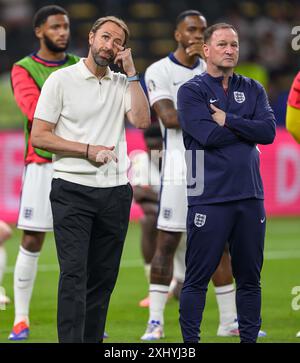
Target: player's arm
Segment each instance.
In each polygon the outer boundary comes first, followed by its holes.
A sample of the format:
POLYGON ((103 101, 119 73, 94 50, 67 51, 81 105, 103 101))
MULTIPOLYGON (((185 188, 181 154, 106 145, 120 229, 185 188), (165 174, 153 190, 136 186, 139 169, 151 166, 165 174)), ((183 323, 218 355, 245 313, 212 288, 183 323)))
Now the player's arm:
MULTIPOLYGON (((67 140, 59 136, 55 135, 54 131, 55 127, 55 123, 42 120, 38 118, 34 118, 32 130, 31 135, 32 146, 63 156, 76 157, 83 158, 87 159, 91 161, 98 162, 97 155, 100 151, 106 151, 104 150, 112 151, 115 147, 108 147, 100 145, 89 145, 82 143, 67 140)), ((112 158, 117 161, 115 157, 112 158)))
POLYGON ((274 140, 276 133, 276 126, 274 114, 269 104, 267 96, 265 90, 261 87, 258 93, 257 97, 257 101, 254 114, 253 119, 248 119, 241 116, 229 113, 226 113, 225 126, 231 129, 243 138, 248 141, 260 144, 271 144, 274 140))
POLYGON ((180 128, 177 113, 173 100, 173 96, 170 88, 171 80, 170 81, 168 70, 162 67, 158 64, 154 64, 147 69, 145 75, 145 80, 148 92, 149 100, 152 107, 156 114, 162 122, 166 128, 180 128))
POLYGON ((109 147, 98 145, 89 145, 73 141, 67 140, 55 134, 54 131, 62 110, 63 99, 62 96, 62 89, 54 71, 54 73, 49 76, 42 89, 37 105, 34 117, 31 135, 32 146, 57 154, 64 156, 77 157, 85 158, 96 162, 98 152, 106 150, 110 152, 115 148, 113 146, 109 147))
POLYGON ((168 99, 162 99, 158 101, 157 101, 153 104, 153 108, 157 115, 160 119, 165 127, 168 128, 180 128, 180 125, 178 120, 177 111, 174 106, 174 104, 172 100, 168 99))
POLYGON ((158 194, 150 187, 149 187, 137 185, 135 186, 133 186, 133 194, 134 198, 137 203, 150 202, 158 203, 158 194))
POLYGON ((38 99, 40 95, 40 90, 32 78, 27 71, 27 70, 20 66, 14 65, 11 72, 11 79, 14 96, 17 104, 23 113, 27 118, 31 122, 32 122, 38 99))
POLYGON ((224 146, 244 141, 227 128, 219 126, 213 119, 204 98, 187 84, 181 86, 178 92, 178 112, 180 125, 184 131, 198 141, 199 144, 204 148, 215 148, 224 146))
POLYGON ((300 109, 287 105, 286 122, 286 127, 287 129, 299 144, 300 142, 300 109))
MULTIPOLYGON (((130 109, 126 110, 126 115, 130 123, 134 126, 138 128, 145 128, 149 127, 151 122, 150 117, 150 111, 148 101, 139 81, 130 81, 127 89, 127 100, 126 104, 130 99, 130 109), (128 96, 129 91, 130 96, 128 96)), ((130 48, 125 48, 122 46, 117 44, 115 45, 120 49, 116 56, 114 63, 118 65, 123 68, 128 77, 136 75, 136 71, 132 57, 130 48)))
POLYGON ((149 127, 151 123, 150 114, 150 110, 147 98, 139 82, 135 81, 134 82, 130 82, 128 88, 130 92, 131 100, 131 108, 126 114, 127 117, 130 123, 137 128, 144 129, 149 127))

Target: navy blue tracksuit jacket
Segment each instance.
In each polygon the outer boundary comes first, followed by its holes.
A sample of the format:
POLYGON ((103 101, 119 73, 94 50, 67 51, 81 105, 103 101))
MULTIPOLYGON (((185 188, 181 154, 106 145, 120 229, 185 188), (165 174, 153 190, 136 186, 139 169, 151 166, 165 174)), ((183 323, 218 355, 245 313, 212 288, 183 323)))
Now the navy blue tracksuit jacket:
MULTIPOLYGON (((179 120, 183 133, 184 142, 186 150, 204 150, 204 190, 202 195, 194 196, 188 198, 189 205, 207 204, 251 198, 263 199, 263 188, 259 170, 259 153, 255 144, 267 144, 272 143, 275 136, 275 119, 264 89, 258 82, 242 76, 234 74, 229 83, 229 87, 226 94, 222 86, 222 77, 215 78, 204 72, 181 86, 178 93, 178 108, 179 120), (219 126, 212 118, 211 102, 226 113, 226 120, 225 127, 219 126)), ((193 182, 187 179, 188 185, 192 186, 193 182)), ((195 175, 196 170, 192 170, 192 175, 195 175)), ((196 168, 195 163, 192 168, 196 168)))
POLYGON ((198 342, 207 288, 210 279, 218 265, 225 247, 225 243, 229 242, 233 271, 237 288, 236 294, 237 314, 241 342, 255 342, 261 325, 261 303, 260 274, 263 262, 263 249, 265 233, 265 213, 263 203, 264 194, 259 168, 259 152, 256 144, 271 144, 275 136, 275 119, 264 89, 259 83, 251 79, 235 74, 230 78, 228 90, 225 92, 222 85, 222 77, 213 77, 207 73, 203 73, 181 86, 178 92, 178 111, 179 121, 182 129, 187 159, 188 209, 187 226, 186 276, 180 299, 180 323, 184 341, 193 343, 198 342), (226 113, 225 126, 219 126, 212 118, 211 103, 226 113), (201 157, 196 157, 200 150, 201 157), (203 184, 200 189, 197 183, 203 184))

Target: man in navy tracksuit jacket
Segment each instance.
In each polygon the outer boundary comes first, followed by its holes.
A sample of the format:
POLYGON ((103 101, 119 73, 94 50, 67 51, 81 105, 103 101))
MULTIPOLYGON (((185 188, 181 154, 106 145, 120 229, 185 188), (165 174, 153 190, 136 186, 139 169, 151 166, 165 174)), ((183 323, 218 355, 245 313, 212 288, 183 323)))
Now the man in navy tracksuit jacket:
POLYGON ((195 77, 180 87, 178 94, 178 112, 186 149, 188 196, 186 275, 180 301, 180 323, 184 342, 191 343, 198 342, 208 283, 218 264, 224 250, 225 243, 229 241, 233 272, 237 287, 236 298, 240 336, 241 342, 255 342, 261 325, 261 299, 260 276, 262 266, 266 221, 263 199, 263 187, 259 169, 259 151, 256 144, 271 144, 275 136, 275 119, 264 89, 259 83, 253 80, 233 73, 233 68, 237 65, 239 48, 237 31, 230 25, 221 23, 207 29, 204 36, 204 52, 207 63, 207 72, 195 77))

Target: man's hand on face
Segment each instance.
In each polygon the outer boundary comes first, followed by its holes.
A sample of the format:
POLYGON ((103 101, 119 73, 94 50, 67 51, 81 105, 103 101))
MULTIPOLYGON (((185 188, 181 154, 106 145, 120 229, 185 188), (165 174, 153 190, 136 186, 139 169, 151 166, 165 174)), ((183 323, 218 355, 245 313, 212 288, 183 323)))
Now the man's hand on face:
POLYGON ((224 126, 226 118, 226 113, 222 110, 218 108, 212 104, 210 105, 211 109, 215 112, 212 115, 213 120, 220 126, 224 126))
POLYGON ((189 41, 190 44, 189 47, 186 48, 186 52, 188 56, 192 56, 197 55, 204 59, 203 46, 203 41, 196 41, 198 42, 193 41, 189 41))
POLYGON ((115 58, 114 63, 118 65, 121 69, 122 67, 125 73, 126 73, 128 77, 133 76, 137 73, 136 72, 131 52, 131 48, 125 48, 125 47, 118 44, 116 44, 116 46, 119 50, 115 58))

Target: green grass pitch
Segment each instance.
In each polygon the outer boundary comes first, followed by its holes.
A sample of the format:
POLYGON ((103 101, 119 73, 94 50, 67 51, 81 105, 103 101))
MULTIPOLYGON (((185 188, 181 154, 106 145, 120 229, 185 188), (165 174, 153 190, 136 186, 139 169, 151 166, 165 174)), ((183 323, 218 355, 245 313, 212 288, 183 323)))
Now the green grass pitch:
MULTIPOLYGON (((259 342, 300 342, 300 339, 295 337, 296 332, 300 330, 300 310, 294 311, 291 304, 294 297, 291 292, 294 286, 300 286, 300 223, 299 218, 276 218, 268 220, 265 252, 265 260, 262 275, 263 304, 262 313, 263 323, 262 327, 268 334, 266 338, 261 338, 259 342)), ((140 342, 139 338, 143 334, 148 317, 148 309, 138 307, 138 301, 147 295, 147 284, 145 279, 139 241, 140 235, 140 229, 138 223, 131 223, 129 228, 118 281, 111 300, 106 329, 109 335, 107 342, 113 343, 118 342, 140 342)), ((58 270, 53 236, 52 232, 47 237, 39 262, 39 268, 32 300, 30 317, 31 321, 31 335, 28 342, 57 342, 56 323, 56 309, 58 270)), ((218 322, 218 313, 213 289, 210 284, 202 328, 202 342, 238 342, 238 338, 217 338, 216 333, 218 322)), ((165 330, 166 338, 160 342, 181 342, 181 338, 178 320, 178 302, 174 299, 168 302, 165 313, 165 330)), ((13 266, 15 262, 21 235, 20 231, 14 230, 14 236, 6 245, 8 256, 8 269, 3 282, 7 294, 13 298, 13 266)), ((0 310, 0 342, 8 342, 7 337, 12 326, 14 313, 13 304, 9 304, 5 311, 0 310)))

